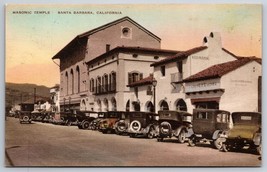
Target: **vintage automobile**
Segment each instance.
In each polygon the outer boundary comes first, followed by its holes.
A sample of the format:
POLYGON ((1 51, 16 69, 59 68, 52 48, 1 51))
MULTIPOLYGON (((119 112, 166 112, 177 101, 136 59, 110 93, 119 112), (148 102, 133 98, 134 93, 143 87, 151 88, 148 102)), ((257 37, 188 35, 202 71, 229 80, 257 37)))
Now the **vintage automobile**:
POLYGON ((76 111, 74 112, 78 120, 78 124, 77 125, 79 129, 89 129, 90 123, 95 119, 98 117, 98 113, 93 111, 76 111))
POLYGON ((122 112, 119 119, 115 124, 115 130, 116 134, 120 135, 127 134, 127 130, 130 123, 130 113, 128 112, 122 112))
POLYGON ((189 130, 189 141, 188 139, 189 146, 194 146, 201 141, 208 142, 209 142, 214 145, 215 148, 220 149, 221 149, 223 140, 220 136, 229 129, 231 124, 230 117, 230 112, 216 109, 194 109, 193 112, 192 127, 193 128, 189 130))
POLYGON ((100 121, 99 130, 103 133, 114 133, 115 131, 115 125, 121 118, 122 114, 125 114, 125 112, 121 111, 110 111, 106 112, 105 118, 100 121))
POLYGON ((158 128, 158 114, 150 112, 130 112, 129 117, 129 121, 130 119, 129 125, 127 131, 130 137, 135 137, 139 135, 144 136, 150 139, 156 137, 156 131, 158 128))
POLYGON ((261 113, 253 112, 233 112, 232 114, 233 124, 233 128, 232 128, 227 132, 221 136, 227 139, 223 142, 222 150, 226 151, 230 151, 234 150, 238 151, 242 150, 247 145, 249 149, 254 150, 259 154, 261 154, 261 147, 262 149, 261 142, 261 113))
POLYGON ((79 124, 78 123, 78 120, 74 110, 70 110, 72 111, 61 112, 60 114, 60 118, 63 119, 63 120, 61 124, 68 126, 75 125, 79 124))
POLYGON ((173 137, 173 136, 177 138, 179 143, 184 143, 186 139, 186 135, 188 131, 188 129, 192 126, 191 124, 192 118, 192 114, 182 111, 175 111, 163 110, 165 111, 160 111, 158 112, 159 116, 159 125, 158 136, 157 140, 159 141, 163 141, 163 139, 169 137, 169 138, 173 137))
POLYGON ((31 115, 32 121, 40 121, 41 123, 43 116, 41 111, 35 111, 37 110, 33 111, 32 110, 31 115))
POLYGON ((17 112, 19 113, 19 119, 20 123, 31 123, 32 121, 31 115, 31 111, 21 111, 17 112))
POLYGON ((106 117, 106 112, 98 112, 98 117, 92 121, 90 122, 89 129, 94 130, 99 130, 99 126, 101 121, 106 117))

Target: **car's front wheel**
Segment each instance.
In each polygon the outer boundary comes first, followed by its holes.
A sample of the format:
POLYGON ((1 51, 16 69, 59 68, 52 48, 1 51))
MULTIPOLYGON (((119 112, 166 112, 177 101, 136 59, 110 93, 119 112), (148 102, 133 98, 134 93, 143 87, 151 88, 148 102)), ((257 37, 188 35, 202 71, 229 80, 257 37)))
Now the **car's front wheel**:
POLYGON ((90 124, 88 121, 84 121, 82 124, 82 129, 88 129, 90 124))
POLYGON ((220 150, 221 149, 223 144, 221 139, 220 138, 216 138, 218 139, 213 140, 213 144, 216 149, 220 150))
POLYGON ((153 127, 150 127, 149 131, 147 135, 147 136, 149 139, 153 139, 155 130, 154 129, 153 127))
POLYGON ((193 136, 189 138, 188 142, 189 146, 194 147, 195 146, 197 141, 196 140, 195 136, 193 136))

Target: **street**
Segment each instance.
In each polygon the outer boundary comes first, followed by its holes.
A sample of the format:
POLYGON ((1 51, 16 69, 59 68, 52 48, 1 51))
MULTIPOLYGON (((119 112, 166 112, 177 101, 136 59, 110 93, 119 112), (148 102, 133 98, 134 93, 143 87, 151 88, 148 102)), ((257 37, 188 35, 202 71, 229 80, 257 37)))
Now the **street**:
POLYGON ((103 134, 97 131, 85 130, 79 130, 77 126, 67 126, 55 125, 47 123, 34 122, 31 124, 20 124, 18 119, 8 117, 6 121, 6 134, 5 138, 6 160, 5 159, 6 166, 34 167, 47 166, 51 167, 62 166, 151 166, 238 166, 261 166, 261 160, 259 160, 259 156, 246 150, 242 152, 221 152, 213 148, 208 144, 202 144, 195 147, 189 147, 187 143, 183 144, 178 144, 175 138, 170 139, 163 142, 159 142, 155 139, 135 138, 130 138, 127 136, 121 136, 113 134, 103 134))

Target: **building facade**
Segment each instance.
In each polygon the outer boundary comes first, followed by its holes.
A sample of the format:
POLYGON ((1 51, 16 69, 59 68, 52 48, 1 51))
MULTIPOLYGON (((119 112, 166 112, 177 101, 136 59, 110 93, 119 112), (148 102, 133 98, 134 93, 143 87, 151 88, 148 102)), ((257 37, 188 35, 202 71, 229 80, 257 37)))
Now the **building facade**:
POLYGON ((60 101, 61 109, 63 110, 71 108, 74 109, 79 109, 80 107, 81 100, 89 96, 89 75, 86 63, 103 54, 119 46, 133 46, 138 47, 154 48, 159 49, 160 45, 161 39, 128 17, 124 17, 117 20, 94 29, 76 36, 76 37, 54 56, 52 59, 60 59, 60 101))
POLYGON ((100 111, 142 111, 177 110, 192 112, 194 108, 198 108, 221 109, 231 111, 260 111, 261 99, 261 60, 255 57, 240 57, 223 48, 220 34, 216 32, 211 32, 208 36, 204 37, 202 45, 185 51, 167 50, 161 49, 161 39, 128 17, 124 17, 117 20, 81 34, 76 37, 52 58, 60 60, 60 92, 59 103, 62 111, 69 109, 74 109, 100 111))

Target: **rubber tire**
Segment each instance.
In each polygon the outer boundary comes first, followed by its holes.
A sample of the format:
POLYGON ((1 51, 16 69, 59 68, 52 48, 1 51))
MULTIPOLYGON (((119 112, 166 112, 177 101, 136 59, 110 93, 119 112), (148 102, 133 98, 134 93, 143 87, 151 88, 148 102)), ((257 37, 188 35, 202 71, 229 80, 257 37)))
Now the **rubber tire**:
POLYGON ((147 134, 147 138, 149 139, 153 139, 154 138, 153 129, 154 131, 153 127, 150 127, 150 128, 147 134))
POLYGON ((223 149, 222 148, 223 143, 221 142, 219 142, 219 138, 215 139, 217 140, 213 140, 213 144, 214 148, 215 148, 219 150, 223 149))
POLYGON ((90 123, 88 121, 84 121, 82 124, 82 129, 86 129, 85 130, 89 129, 90 123))
POLYGON ((157 140, 159 142, 163 142, 164 138, 162 137, 158 137, 157 140))
POLYGON ((196 146, 196 139, 193 135, 193 137, 189 138, 188 142, 189 146, 193 147, 196 146))
POLYGON ((260 142, 260 145, 256 147, 256 152, 258 155, 262 155, 262 144, 260 142))
POLYGON ((177 138, 178 138, 178 142, 180 143, 184 143, 185 142, 186 134, 185 130, 183 129, 182 129, 179 134, 177 138))

